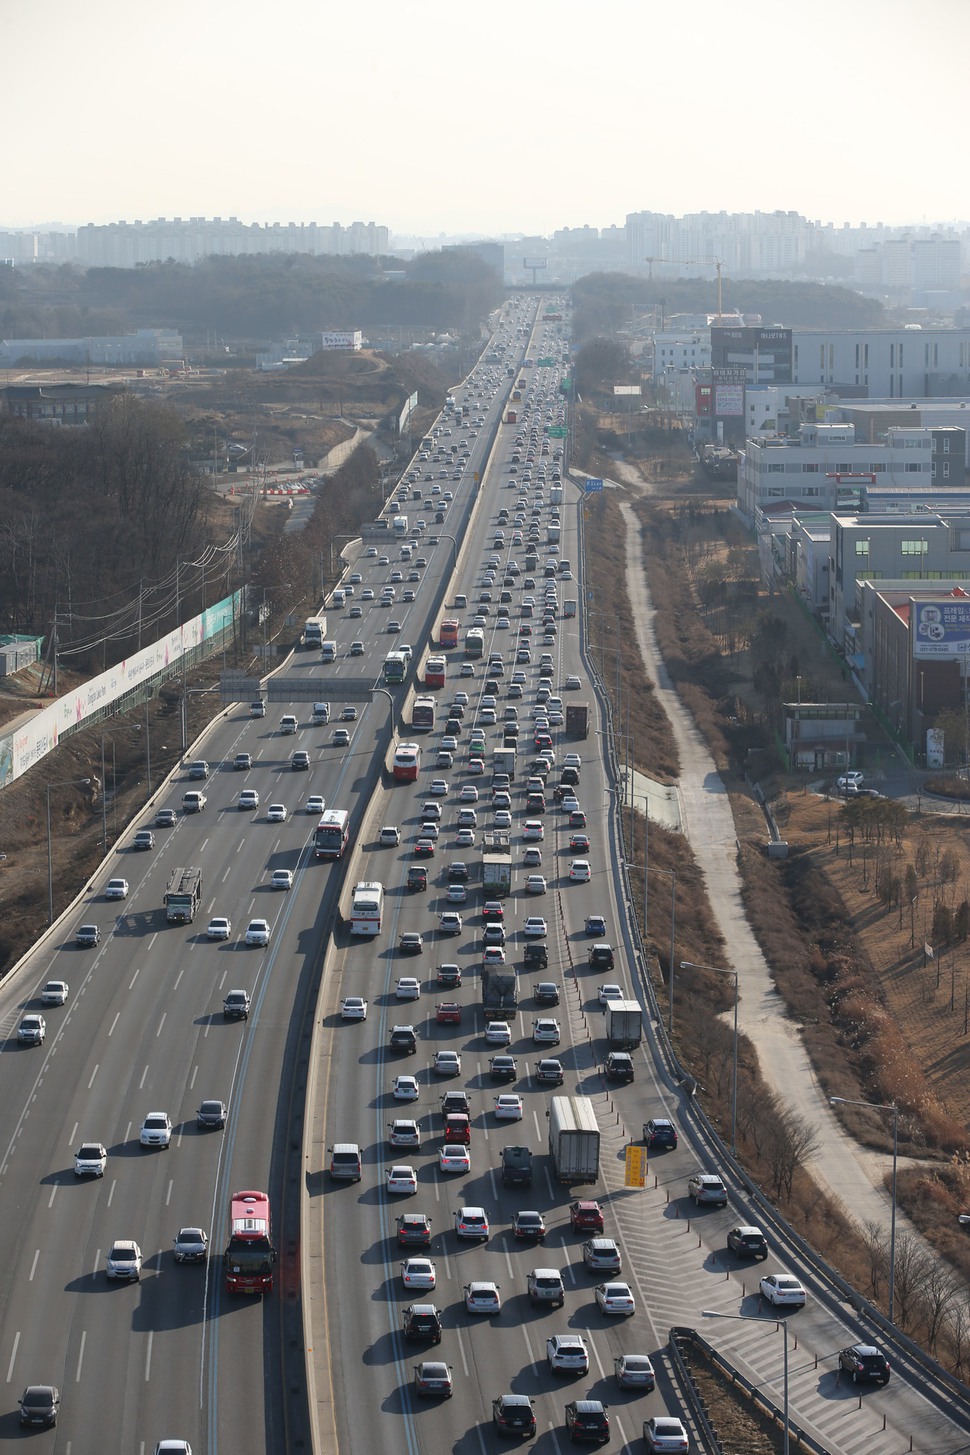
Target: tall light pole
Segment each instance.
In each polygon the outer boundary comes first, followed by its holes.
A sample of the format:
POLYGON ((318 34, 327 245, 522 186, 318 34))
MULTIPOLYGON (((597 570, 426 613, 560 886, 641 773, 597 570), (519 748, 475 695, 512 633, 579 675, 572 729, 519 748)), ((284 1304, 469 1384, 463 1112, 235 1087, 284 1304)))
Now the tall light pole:
POLYGON ((697 969, 732 976, 734 981, 733 1067, 732 1092, 731 1156, 736 1156, 737 1100, 738 1090, 738 1027, 739 981, 738 972, 732 969, 682 961, 679 969, 697 969))
POLYGON ((46 817, 47 839, 48 879, 48 898, 49 906, 48 927, 52 924, 54 919, 53 906, 53 880, 51 826, 50 801, 51 790, 64 786, 86 786, 90 784, 91 779, 86 777, 73 780, 64 780, 46 785, 46 817))
MULTIPOLYGON (((105 740, 107 735, 127 730, 141 731, 141 724, 126 723, 116 727, 103 730, 101 734, 101 789, 102 811, 102 858, 106 857, 107 849, 106 794, 105 740)), ((113 792, 115 785, 115 776, 113 771, 113 792)))
POLYGON ((789 1370, 788 1325, 783 1319, 768 1319, 754 1315, 724 1313, 708 1310, 702 1310, 702 1316, 708 1318, 755 1322, 766 1324, 774 1322, 776 1329, 780 1327, 784 1333, 783 1394, 783 1455, 790 1455, 789 1383, 789 1370))
POLYGON ((832 1105, 846 1105, 892 1112, 893 1120, 893 1147, 891 1189, 891 1223, 888 1312, 889 1323, 894 1323, 895 1261, 897 1193, 898 1116, 898 1108, 895 1103, 881 1104, 833 1096, 828 1099, 832 1105))

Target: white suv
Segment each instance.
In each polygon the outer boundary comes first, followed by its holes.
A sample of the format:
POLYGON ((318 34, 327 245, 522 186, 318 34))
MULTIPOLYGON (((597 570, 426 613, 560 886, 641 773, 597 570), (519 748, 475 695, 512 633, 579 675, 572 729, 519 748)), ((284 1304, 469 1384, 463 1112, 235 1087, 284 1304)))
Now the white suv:
POLYGON ((152 1112, 147 1114, 140 1131, 139 1138, 142 1147, 159 1147, 163 1149, 169 1149, 171 1143, 172 1129, 172 1124, 167 1112, 152 1112))

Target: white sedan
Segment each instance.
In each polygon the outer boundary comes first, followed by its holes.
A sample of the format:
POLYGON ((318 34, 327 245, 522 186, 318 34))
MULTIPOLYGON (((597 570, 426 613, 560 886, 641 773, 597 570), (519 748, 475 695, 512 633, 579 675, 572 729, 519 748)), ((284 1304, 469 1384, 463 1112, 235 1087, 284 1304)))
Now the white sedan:
POLYGON ((548 930, 547 924, 544 918, 537 916, 531 916, 525 919, 523 927, 523 933, 526 938, 542 938, 546 937, 548 930))
POLYGON ((490 1021, 486 1023, 485 1038, 487 1043, 493 1045, 510 1045, 512 1039, 511 1030, 506 1021, 490 1021))
POLYGON ((634 1296, 628 1284, 619 1282, 610 1282, 598 1285, 594 1290, 596 1302, 602 1313, 632 1316, 636 1308, 634 1296))
POLYGON ((129 885, 127 880, 123 878, 112 878, 106 884, 104 893, 106 899, 110 900, 127 898, 129 891, 129 885))
POLYGON ((368 1004, 366 999, 356 996, 344 997, 341 1004, 341 1019, 363 1021, 367 1020, 368 1004))
POLYGON ((470 1154, 469 1149, 465 1146, 457 1144, 449 1144, 439 1147, 439 1171, 447 1173, 469 1173, 471 1169, 470 1154))
POLYGON ((412 1257, 402 1262, 401 1269, 402 1282, 405 1288, 426 1291, 434 1290, 436 1286, 436 1269, 434 1263, 426 1257, 412 1257))
POLYGON ((397 1000, 415 1000, 420 998, 421 989, 419 980, 414 977, 399 977, 396 984, 395 995, 397 1000))
POLYGON ((210 920, 207 929, 207 938, 210 940, 228 940, 231 936, 231 923, 229 919, 224 917, 217 917, 210 920))
POLYGON ((287 818, 287 811, 285 805, 278 803, 271 803, 267 810, 267 820, 270 822, 285 822, 287 818))
POLYGON ((446 796, 449 791, 449 786, 447 780, 443 778, 433 778, 430 785, 429 791, 432 796, 446 796))
POLYGON ((417 1193, 417 1181, 415 1169, 411 1166, 403 1165, 396 1165, 389 1168, 386 1174, 386 1191, 391 1194, 398 1194, 413 1195, 417 1193))
POLYGON ((497 1120, 520 1120, 523 1116, 523 1102, 520 1095, 508 1093, 499 1095, 494 1098, 494 1111, 497 1120))
POLYGON ((287 891, 291 889, 293 884, 293 871, 284 868, 274 870, 271 879, 271 888, 275 890, 287 891))
POLYGON ((611 983, 607 983, 600 986, 598 992, 598 998, 600 1005, 605 1006, 614 1001, 618 1001, 625 998, 622 988, 619 984, 611 983))
POLYGON ((571 862, 569 873, 569 880, 575 882, 591 882, 591 867, 589 861, 584 859, 576 859, 571 862))
POLYGON ((463 1291, 466 1309, 471 1313, 494 1314, 501 1312, 501 1298, 498 1285, 493 1282, 481 1281, 475 1281, 463 1286, 463 1291))
POLYGON ((773 1273, 761 1278, 759 1287, 761 1295, 774 1306, 803 1307, 806 1302, 806 1291, 798 1279, 791 1275, 783 1273, 773 1273))
POLYGON ((461 1057, 459 1053, 451 1050, 442 1050, 435 1053, 433 1060, 433 1069, 438 1075, 447 1076, 461 1076, 461 1057))
POLYGON ((459 801, 476 803, 479 799, 479 790, 475 785, 469 784, 465 784, 460 791, 459 796, 459 801))
POLYGON ((392 1095, 395 1100, 408 1102, 417 1100, 419 1096, 419 1085, 416 1078, 410 1075, 398 1075, 392 1085, 392 1095))

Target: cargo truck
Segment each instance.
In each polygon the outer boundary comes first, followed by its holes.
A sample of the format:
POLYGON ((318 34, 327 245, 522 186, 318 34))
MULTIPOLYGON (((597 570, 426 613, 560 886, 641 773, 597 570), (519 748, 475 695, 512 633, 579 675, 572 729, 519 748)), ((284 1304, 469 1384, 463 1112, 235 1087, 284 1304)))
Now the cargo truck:
POLYGON ((589 705, 585 703, 567 703, 565 713, 565 726, 567 735, 584 739, 588 737, 589 727, 589 705))
POLYGON ((563 493, 562 486, 553 484, 550 489, 550 504, 556 506, 562 504, 563 493))
POLYGON ((492 760, 492 773, 504 772, 509 775, 510 783, 515 781, 515 766, 516 750, 512 747, 503 747, 494 749, 492 760))
POLYGON ((547 545, 559 545, 561 537, 561 528, 559 525, 551 524, 547 526, 547 545))
POLYGON ((517 424, 517 413, 515 410, 509 409, 506 415, 506 424, 517 424))
POLYGON ((553 1096, 550 1102, 548 1144, 554 1175, 558 1181, 567 1184, 590 1183, 597 1181, 599 1173, 600 1134, 592 1103, 587 1097, 553 1096))
POLYGON ((408 535, 409 526, 408 517, 402 514, 394 516, 392 523, 395 536, 403 538, 408 535))
POLYGON ((487 898, 504 898, 511 890, 511 849, 508 835, 500 832, 487 831, 483 834, 482 873, 482 889, 487 898))
POLYGON ((170 922, 188 923, 193 921, 201 900, 202 886, 202 872, 200 868, 186 868, 178 867, 172 870, 164 900, 166 911, 166 919, 170 922))
POLYGON ((482 971, 482 1005, 487 1019, 494 1012, 514 1012, 518 1005, 517 975, 514 966, 507 965, 501 968, 484 967, 482 971))
POLYGON ((308 649, 322 650, 323 643, 326 636, 327 621, 325 616, 306 619, 303 635, 303 644, 308 649))
POLYGON ((565 599, 563 607, 563 614, 564 620, 577 617, 578 604, 577 600, 573 599, 565 599))
POLYGON ((606 1006, 606 1020, 607 1038, 612 1048, 628 1050, 639 1047, 642 1036, 642 1021, 641 1008, 638 1002, 630 1000, 616 1000, 606 1006))

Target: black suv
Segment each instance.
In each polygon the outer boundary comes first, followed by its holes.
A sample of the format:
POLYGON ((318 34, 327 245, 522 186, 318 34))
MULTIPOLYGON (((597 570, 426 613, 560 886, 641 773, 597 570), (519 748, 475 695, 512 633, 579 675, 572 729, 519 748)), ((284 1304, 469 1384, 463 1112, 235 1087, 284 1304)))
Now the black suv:
POLYGON ((524 952, 524 962, 526 966, 537 966, 545 969, 548 965, 548 952, 546 944, 533 943, 526 944, 524 952))
POLYGON ((428 1342, 436 1344, 440 1343, 442 1334, 442 1324, 441 1315, 434 1304, 412 1304, 405 1308, 402 1317, 402 1324, 404 1337, 411 1340, 428 1342))
POLYGON ((565 1424, 571 1440, 606 1444, 610 1438, 610 1424, 607 1409, 599 1400, 574 1400, 565 1405, 565 1424))
POLYGON ((676 1128, 670 1120, 665 1118, 654 1118, 643 1125, 643 1139, 649 1150, 664 1149, 676 1149, 678 1144, 678 1136, 676 1128))
POLYGON ((390 1035, 390 1045, 392 1050, 406 1052, 413 1055, 417 1050, 417 1038, 413 1026, 407 1025, 397 1025, 392 1028, 390 1035))
POLYGON ((533 1173, 532 1166, 532 1154, 529 1148, 520 1146, 507 1146, 502 1149, 502 1185, 507 1186, 515 1185, 531 1186, 533 1173))
POLYGON ((443 964, 438 966, 437 975, 437 981, 440 986, 449 987, 459 987, 462 983, 462 974, 459 966, 454 964, 443 964))
POLYGON ((610 1052, 607 1057, 605 1065, 605 1073, 607 1080, 628 1083, 634 1081, 635 1071, 633 1059, 627 1052, 610 1052))
POLYGON ((766 1259, 768 1255, 768 1245, 764 1234, 758 1227, 741 1225, 731 1229, 727 1235, 727 1246, 739 1256, 766 1259))
POLYGON ((469 872, 466 864, 461 861, 454 861, 448 866, 447 873, 447 879, 449 883, 463 883, 468 881, 469 877, 469 872))
POLYGON ((492 1403, 494 1426, 499 1433, 518 1437, 533 1438, 536 1433, 536 1419, 534 1411, 534 1402, 529 1396, 509 1393, 495 1398, 492 1403))
POLYGON ((888 1384, 890 1377, 890 1367, 887 1359, 876 1346, 859 1343, 839 1351, 839 1369, 851 1374, 854 1383, 873 1381, 888 1384))

